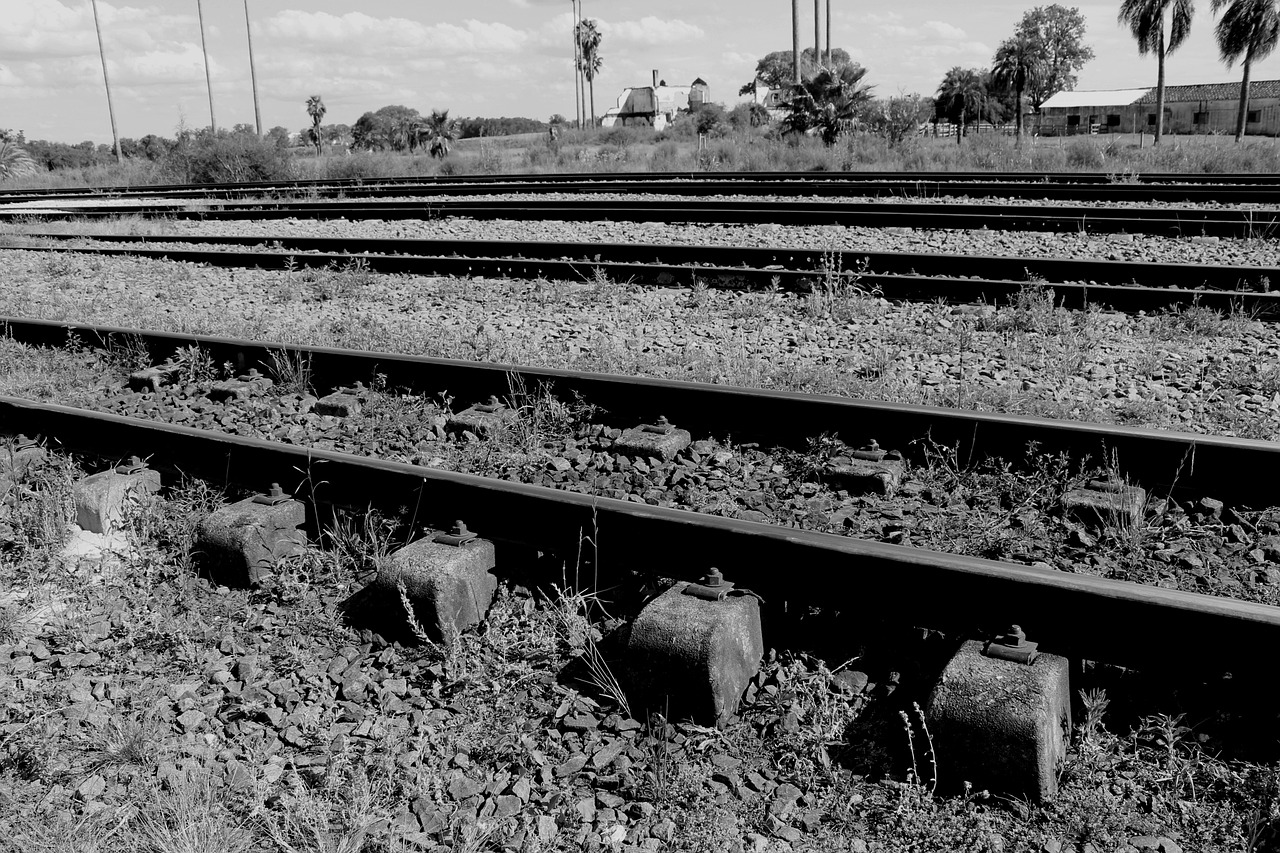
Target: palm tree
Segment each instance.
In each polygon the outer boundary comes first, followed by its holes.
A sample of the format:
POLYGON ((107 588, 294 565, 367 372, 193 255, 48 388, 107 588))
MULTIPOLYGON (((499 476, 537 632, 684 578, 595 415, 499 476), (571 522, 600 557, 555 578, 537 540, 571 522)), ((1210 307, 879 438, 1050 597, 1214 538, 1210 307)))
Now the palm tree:
POLYGON ((598 53, 602 35, 598 30, 596 21, 589 19, 581 22, 578 29, 578 40, 580 45, 579 58, 580 69, 589 85, 590 89, 590 107, 592 124, 593 128, 596 122, 594 107, 594 78, 602 68, 602 60, 598 53))
POLYGON ((867 69, 855 64, 848 64, 836 69, 825 69, 793 88, 788 114, 781 124, 785 133, 805 133, 812 129, 820 130, 824 143, 832 146, 849 123, 855 119, 859 109, 871 100, 871 86, 861 83, 867 69))
POLYGON ((951 115, 958 113, 959 130, 956 143, 961 144, 965 129, 966 112, 972 107, 982 102, 985 97, 985 91, 980 73, 973 69, 966 69, 956 66, 946 73, 942 83, 937 90, 938 104, 944 114, 951 115))
POLYGON ((320 156, 322 147, 321 122, 327 110, 320 95, 316 94, 309 97, 306 102, 306 109, 312 121, 311 136, 316 148, 317 157, 320 156))
POLYGON ((35 174, 38 170, 36 163, 31 157, 18 143, 18 136, 6 130, 0 130, 0 180, 16 177, 21 177, 35 174))
POLYGON ((1158 145, 1163 135, 1165 92, 1165 57, 1174 51, 1182 44, 1189 34, 1194 8, 1192 0, 1123 0, 1118 16, 1119 22, 1128 26, 1138 44, 1139 54, 1144 56, 1151 52, 1156 53, 1158 68, 1155 135, 1154 142, 1158 145), (1166 41, 1165 26, 1166 13, 1170 13, 1171 22, 1169 34, 1166 41))
POLYGON ((430 117, 427 121, 427 132, 429 139, 429 147, 431 156, 443 159, 449 154, 451 142, 455 139, 457 134, 455 122, 449 118, 447 109, 442 111, 433 109, 430 117))
POLYGON ((1226 11, 1216 26, 1215 31, 1221 57, 1228 67, 1243 56, 1243 72, 1235 141, 1243 141, 1247 121, 1251 67, 1254 61, 1266 58, 1275 48, 1280 37, 1280 11, 1275 0, 1212 0, 1212 8, 1215 13, 1226 7, 1226 11))
POLYGON ((992 69, 992 77, 994 85, 1002 87, 1012 87, 1015 91, 1015 118, 1016 144, 1021 144, 1023 132, 1023 92, 1036 74, 1039 65, 1040 51, 1034 41, 1025 34, 1020 33, 1002 42, 996 53, 992 69))

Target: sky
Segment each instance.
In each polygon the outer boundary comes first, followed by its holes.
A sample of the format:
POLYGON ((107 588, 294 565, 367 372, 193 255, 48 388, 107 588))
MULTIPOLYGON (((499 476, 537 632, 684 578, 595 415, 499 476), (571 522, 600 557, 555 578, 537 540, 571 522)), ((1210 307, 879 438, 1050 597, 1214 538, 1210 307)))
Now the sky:
MULTIPOLYGON (((324 122, 351 124, 364 112, 397 103, 420 110, 448 109, 453 116, 525 116, 545 120, 554 113, 574 115, 571 2, 560 0, 248 0, 264 130, 280 124, 295 132, 310 124, 303 105, 309 95, 320 94, 329 109, 324 122)), ((791 3, 786 0, 582 0, 585 16, 598 20, 603 68, 595 83, 595 110, 601 115, 627 86, 648 85, 653 68, 673 86, 701 77, 710 84, 711 98, 731 107, 763 54, 791 48, 791 3)), ((0 128, 22 129, 30 139, 109 142, 111 133, 90 0, 0 0, 0 128)), ((933 93, 950 66, 985 67, 1031 3, 1026 0, 988 0, 980 4, 940 0, 903 0, 893 4, 832 0, 832 43, 866 66, 875 94, 933 93)), ((120 136, 173 135, 178 127, 207 127, 210 119, 196 0, 97 0, 120 136)), ((215 116, 219 127, 254 122, 244 0, 203 0, 215 116)), ((1079 75, 1078 90, 1154 86, 1155 58, 1139 56, 1130 35, 1115 23, 1118 1, 1080 5, 1096 57, 1079 75)), ((1208 1, 1200 0, 1189 41, 1166 63, 1168 84, 1238 81, 1240 68, 1227 69, 1218 58, 1208 1)), ((1253 80, 1280 78, 1279 54, 1254 65, 1253 80)), ((802 45, 813 42, 813 3, 801 0, 802 45)))

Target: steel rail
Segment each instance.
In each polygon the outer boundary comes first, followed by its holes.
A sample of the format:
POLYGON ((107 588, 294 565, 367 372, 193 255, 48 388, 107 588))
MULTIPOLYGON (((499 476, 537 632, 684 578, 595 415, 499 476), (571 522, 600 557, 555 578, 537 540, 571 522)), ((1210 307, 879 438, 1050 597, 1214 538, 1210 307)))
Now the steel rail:
POLYGON ((1226 210, 1202 208, 1150 208, 1100 209, 1084 206, 836 202, 814 201, 761 202, 748 200, 679 202, 634 200, 520 200, 516 200, 349 203, 343 202, 256 203, 183 209, 173 205, 138 205, 85 208, 0 209, 0 220, 83 217, 98 218, 131 214, 163 216, 176 219, 259 220, 289 218, 368 220, 438 219, 448 217, 487 219, 583 221, 638 221, 684 223, 826 225, 960 229, 1022 230, 1100 233, 1140 233, 1179 237, 1196 236, 1267 237, 1280 231, 1280 210, 1226 210))
MULTIPOLYGON (((345 238, 280 235, 251 236, 133 235, 99 235, 88 233, 30 232, 9 236, 58 241, 89 241, 111 244, 183 243, 195 246, 268 247, 273 251, 292 251, 332 255, 368 255, 564 261, 599 263, 685 265, 763 270, 827 272, 830 268, 871 273, 913 274, 953 278, 974 277, 1004 281, 1017 280, 1232 290, 1263 290, 1268 283, 1280 284, 1280 266, 1264 266, 956 254, 920 252, 803 249, 799 248, 671 244, 397 238, 345 238)), ((298 263, 306 263, 305 256, 294 256, 298 263)))
MULTIPOLYGON (((589 281, 602 274, 610 280, 649 286, 690 286, 698 284, 727 289, 764 289, 775 285, 790 291, 808 292, 817 281, 836 279, 879 291, 886 299, 1006 304, 1029 285, 1028 271, 1007 264, 1000 267, 1017 278, 960 277, 962 272, 915 274, 780 268, 777 264, 755 267, 607 261, 608 250, 577 260, 535 259, 501 256, 322 253, 292 254, 284 250, 260 252, 213 250, 151 249, 134 247, 78 247, 65 245, 48 248, 3 247, 0 251, 55 251, 117 257, 141 257, 227 268, 254 268, 280 271, 307 267, 341 269, 355 261, 371 271, 386 273, 589 281)), ((1280 316, 1280 292, 1103 284, 1086 281, 1044 282, 1053 288, 1056 303, 1077 310, 1091 305, 1132 312, 1197 305, 1223 312, 1239 311, 1264 320, 1280 316)), ((731 250, 724 251, 716 259, 726 261, 731 250)), ((1262 269, 1253 281, 1261 281, 1267 271, 1262 269)), ((511 244, 514 251, 521 252, 520 244, 511 244)), ((857 261, 848 269, 857 270, 857 261)))
MULTIPOLYGON (((1217 186, 1198 184, 1075 184, 1032 182, 910 180, 812 180, 800 174, 789 180, 748 180, 707 175, 699 179, 649 177, 642 179, 631 178, 587 177, 575 182, 494 181, 485 183, 404 183, 298 187, 292 192, 330 198, 399 198, 418 195, 433 197, 502 194, 570 193, 669 194, 691 197, 725 195, 807 197, 880 196, 909 198, 972 197, 1031 200, 1240 204, 1273 205, 1280 200, 1280 186, 1217 186)), ((148 189, 110 195, 115 198, 136 198, 223 199, 289 195, 289 191, 223 188, 148 189)), ((49 196, 33 195, 7 197, 33 201, 54 198, 99 198, 103 195, 49 196)))
POLYGON ((163 472, 199 477, 221 486, 259 488, 271 481, 312 504, 411 509, 416 522, 442 526, 461 516, 478 534, 502 543, 517 543, 572 558, 585 535, 597 544, 596 568, 606 578, 628 570, 692 580, 714 564, 742 586, 762 594, 771 613, 814 607, 857 611, 850 618, 866 627, 867 616, 934 627, 997 629, 1017 621, 1046 651, 1129 666, 1190 669, 1203 675, 1232 671, 1251 677, 1268 672, 1280 634, 1280 608, 1104 579, 790 529, 572 493, 311 448, 286 445, 9 398, 0 398, 0 432, 33 434, 61 449, 113 458, 136 452, 163 472))
POLYGON ((1268 507, 1278 503, 1273 484, 1280 479, 1280 444, 1262 441, 839 397, 585 372, 264 342, 29 319, 0 317, 0 332, 26 345, 64 347, 70 338, 90 346, 145 346, 155 364, 188 346, 200 345, 216 363, 270 369, 272 354, 286 351, 307 361, 317 389, 337 388, 383 375, 387 386, 430 395, 446 390, 462 403, 511 394, 512 377, 570 399, 579 394, 621 425, 648 422, 660 414, 696 434, 802 449, 819 434, 831 433, 854 445, 874 439, 920 460, 924 453, 917 443, 926 439, 954 448, 964 465, 988 458, 1012 460, 1032 443, 1041 451, 1116 462, 1120 474, 1158 494, 1216 497, 1233 506, 1268 507))
POLYGON ((84 188, 76 187, 0 190, 0 198, 25 197, 49 198, 75 196, 92 197, 189 192, 210 194, 245 192, 290 192, 313 189, 345 190, 366 187, 444 187, 458 185, 481 186, 516 183, 539 185, 587 183, 594 181, 665 182, 698 182, 710 179, 723 182, 801 182, 813 184, 882 182, 899 184, 964 182, 1015 183, 1050 185, 1188 185, 1274 187, 1280 184, 1280 176, 1260 173, 1143 173, 1127 174, 1078 172, 974 171, 925 170, 921 171, 864 171, 830 172, 763 171, 749 172, 654 172, 564 173, 393 177, 231 182, 211 184, 161 184, 137 186, 121 185, 84 188))

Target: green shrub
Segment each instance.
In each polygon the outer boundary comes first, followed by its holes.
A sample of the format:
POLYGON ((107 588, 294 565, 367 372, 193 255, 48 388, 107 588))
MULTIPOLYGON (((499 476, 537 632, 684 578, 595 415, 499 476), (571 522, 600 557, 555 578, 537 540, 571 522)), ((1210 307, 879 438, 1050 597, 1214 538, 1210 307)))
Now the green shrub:
POLYGON ((183 175, 186 183, 208 183, 279 180, 290 179, 294 174, 289 156, 275 145, 272 140, 261 138, 252 133, 228 133, 224 131, 217 134, 202 133, 181 143, 170 152, 165 162, 172 170, 183 175))
POLYGON ((1076 138, 1068 142, 1065 147, 1067 164, 1072 168, 1083 169, 1097 169, 1102 167, 1104 163, 1103 153, 1098 146, 1092 139, 1084 138, 1076 138))

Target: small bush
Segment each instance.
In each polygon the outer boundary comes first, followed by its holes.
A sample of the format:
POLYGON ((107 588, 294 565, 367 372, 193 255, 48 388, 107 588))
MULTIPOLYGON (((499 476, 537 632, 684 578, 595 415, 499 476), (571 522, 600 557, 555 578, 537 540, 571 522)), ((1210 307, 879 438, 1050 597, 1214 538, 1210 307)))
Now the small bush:
POLYGON ((1104 163, 1103 153, 1100 149, 1091 139, 1077 138, 1071 140, 1065 147, 1067 164, 1072 168, 1083 169, 1100 169, 1104 163))
POLYGON ((262 139, 251 133, 231 133, 221 132, 216 135, 203 133, 174 148, 166 159, 166 164, 184 176, 184 181, 190 183, 206 183, 281 180, 293 178, 293 171, 289 156, 268 139, 262 139))
POLYGON ((624 148, 634 145, 650 142, 655 138, 652 129, 645 127, 617 126, 606 130, 599 134, 597 140, 604 146, 615 146, 624 148))

